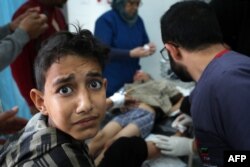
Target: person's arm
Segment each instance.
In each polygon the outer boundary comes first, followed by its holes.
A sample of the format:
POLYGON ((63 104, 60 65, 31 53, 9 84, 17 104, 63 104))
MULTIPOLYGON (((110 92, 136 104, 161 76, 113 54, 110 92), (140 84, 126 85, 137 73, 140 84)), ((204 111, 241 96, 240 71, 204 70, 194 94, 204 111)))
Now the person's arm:
POLYGON ((172 123, 171 125, 172 127, 178 129, 181 133, 185 133, 183 132, 186 131, 188 127, 192 126, 192 118, 188 115, 184 113, 183 113, 178 116, 176 118, 172 123))
POLYGON ((146 141, 148 153, 147 159, 153 159, 159 156, 160 154, 160 149, 156 147, 155 143, 152 141, 146 141))
POLYGON ((18 17, 9 24, 3 27, 4 28, 0 31, 1 37, 7 36, 6 37, 1 39, 0 42, 0 71, 10 64, 16 57, 18 54, 27 43, 29 40, 37 37, 43 32, 47 29, 48 26, 46 22, 47 22, 47 18, 44 14, 40 14, 38 13, 39 9, 33 8, 27 11, 23 14, 18 17), (14 27, 14 32, 10 35, 11 32, 14 27), (11 24, 16 25, 14 26, 10 26, 11 24))
POLYGON ((114 47, 110 48, 109 58, 115 60, 123 60, 121 59, 126 58, 130 56, 130 50, 126 49, 112 48, 114 47))
MULTIPOLYGON (((102 16, 96 21, 95 26, 94 35, 102 42, 106 45, 108 46, 112 46, 113 38, 114 31, 115 31, 111 21, 107 18, 103 16, 102 16)), ((123 49, 111 47, 111 48, 109 56, 110 59, 120 59, 128 57, 129 55, 130 50, 126 49, 123 49)))
POLYGON ((10 22, 9 24, 7 24, 3 26, 0 27, 0 40, 1 40, 8 35, 11 34, 10 26, 10 22))
POLYGON ((127 96, 124 94, 117 92, 115 93, 111 96, 106 99, 106 109, 108 110, 112 109, 119 108, 126 106, 129 107, 133 106, 137 106, 139 102, 140 101, 138 101, 132 97, 128 96, 127 96))
POLYGON ((12 62, 25 44, 29 41, 29 37, 27 33, 23 30, 19 29, 17 29, 13 34, 11 28, 11 23, 10 23, 0 27, 0 71, 2 70, 12 62))
MULTIPOLYGON (((120 60, 125 59, 129 57, 135 58, 144 57, 151 55, 155 50, 155 45, 151 43, 148 45, 150 49, 146 49, 141 46, 136 47, 132 49, 125 49, 113 47, 112 45, 114 41, 114 34, 116 34, 116 31, 119 31, 119 25, 114 25, 112 15, 107 15, 109 16, 102 16, 98 19, 97 20, 95 24, 95 28, 94 32, 95 36, 96 37, 102 42, 107 45, 110 46, 110 50, 109 59, 116 60, 120 60)), ((149 42, 148 37, 143 23, 140 19, 141 23, 141 29, 143 32, 143 40, 146 45, 149 42)))
POLYGON ((156 135, 156 140, 154 141, 152 141, 156 143, 156 147, 160 149, 162 154, 169 156, 183 156, 196 153, 197 148, 196 147, 195 140, 191 138, 176 136, 170 136, 160 135, 156 135))
POLYGON ((15 133, 20 130, 26 125, 27 121, 27 120, 16 116, 18 109, 19 108, 15 107, 11 109, 11 110, 0 113, 0 134, 10 134, 15 133))
MULTIPOLYGON (((245 67, 240 68, 239 66, 237 70, 233 70, 227 69, 223 74, 217 81, 214 86, 217 88, 214 92, 214 96, 212 96, 217 106, 213 107, 217 110, 212 111, 212 116, 215 120, 219 120, 217 129, 219 134, 223 137, 223 141, 231 148, 239 150, 250 150, 250 143, 248 139, 250 138, 250 127, 248 126, 250 121, 249 103, 250 101, 250 91, 249 87, 250 83, 250 76, 245 67)), ((249 66, 249 62, 248 64, 243 66, 249 66)))
POLYGON ((7 66, 15 59, 18 54, 22 49, 25 44, 29 41, 29 37, 27 33, 23 30, 18 28, 15 32, 7 36, 3 39, 0 42, 0 71, 4 69, 7 66))
POLYGON ((111 48, 110 55, 109 53, 110 58, 116 60, 114 59, 122 60, 120 59, 128 57, 135 58, 145 57, 149 56, 155 52, 155 45, 152 43, 148 44, 152 49, 144 49, 144 47, 143 46, 139 46, 130 50, 126 49, 111 48), (118 55, 120 56, 117 56, 118 55))
POLYGON ((106 99, 106 108, 107 110, 117 108, 119 108, 123 106, 125 101, 125 95, 120 93, 114 93, 113 95, 106 99))

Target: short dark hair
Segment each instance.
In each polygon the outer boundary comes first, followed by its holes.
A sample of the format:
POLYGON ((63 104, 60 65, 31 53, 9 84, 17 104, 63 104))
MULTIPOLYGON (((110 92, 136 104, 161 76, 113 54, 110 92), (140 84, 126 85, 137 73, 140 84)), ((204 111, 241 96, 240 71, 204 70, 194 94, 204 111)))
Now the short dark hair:
POLYGON ((184 48, 188 50, 198 50, 208 46, 212 44, 219 43, 223 43, 223 39, 219 24, 214 11, 209 5, 204 2, 192 0, 190 1, 186 1, 178 2, 171 6, 169 10, 161 17, 161 29, 162 41, 165 43, 173 43, 184 48))
POLYGON ((103 71, 105 65, 105 61, 108 59, 109 48, 100 43, 92 34, 89 30, 82 30, 78 27, 76 27, 76 33, 70 32, 59 32, 55 34, 46 41, 41 48, 35 60, 34 67, 35 73, 35 77, 38 90, 43 91, 46 78, 45 79, 46 73, 52 64, 56 62, 61 58, 70 55, 68 54, 72 54, 75 56, 84 57, 97 60, 103 71))

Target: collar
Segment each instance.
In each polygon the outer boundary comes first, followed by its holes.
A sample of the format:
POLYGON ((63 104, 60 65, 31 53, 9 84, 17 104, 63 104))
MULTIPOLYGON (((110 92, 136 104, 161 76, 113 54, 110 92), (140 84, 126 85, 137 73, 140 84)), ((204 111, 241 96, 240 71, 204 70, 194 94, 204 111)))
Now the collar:
POLYGON ((221 57, 226 53, 230 51, 227 49, 225 49, 216 54, 214 58, 219 58, 221 57))

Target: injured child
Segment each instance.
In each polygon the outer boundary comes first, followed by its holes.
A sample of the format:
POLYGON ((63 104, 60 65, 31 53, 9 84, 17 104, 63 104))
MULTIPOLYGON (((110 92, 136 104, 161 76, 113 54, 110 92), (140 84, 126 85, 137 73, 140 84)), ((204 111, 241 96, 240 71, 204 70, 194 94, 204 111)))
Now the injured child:
POLYGON ((121 113, 117 115, 103 127, 93 139, 88 143, 90 154, 94 156, 96 165, 98 165, 102 158, 106 149, 116 140, 121 137, 126 136, 126 137, 139 136, 145 138, 150 134, 154 126, 155 121, 159 116, 170 115, 174 105, 179 105, 183 97, 181 93, 176 89, 174 85, 165 80, 161 81, 156 81, 152 79, 149 75, 141 71, 140 71, 135 74, 134 83, 130 84, 125 84, 123 89, 119 92, 110 97, 106 101, 108 111, 117 108, 121 108, 121 113))

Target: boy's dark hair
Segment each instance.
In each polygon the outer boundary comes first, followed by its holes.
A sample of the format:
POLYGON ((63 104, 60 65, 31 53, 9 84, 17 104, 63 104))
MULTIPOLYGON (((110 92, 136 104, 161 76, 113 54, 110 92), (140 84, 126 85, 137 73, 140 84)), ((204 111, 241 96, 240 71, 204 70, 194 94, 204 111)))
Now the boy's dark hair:
POLYGON ((169 10, 161 17, 161 29, 162 41, 165 43, 170 43, 175 44, 184 48, 188 50, 198 50, 203 49, 209 45, 219 43, 223 43, 223 39, 219 24, 216 17, 215 13, 209 5, 204 2, 198 1, 188 1, 178 2, 171 6, 169 10))
POLYGON ((78 26, 75 33, 69 32, 59 32, 55 34, 46 41, 41 48, 36 59, 34 64, 35 76, 37 87, 38 90, 43 91, 46 78, 45 80, 46 73, 50 67, 53 63, 59 61, 60 58, 73 54, 75 56, 84 57, 96 60, 99 64, 103 71, 105 64, 105 62, 108 56, 109 50, 106 46, 102 45, 92 34, 89 30, 81 30, 78 26))

